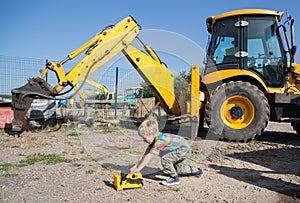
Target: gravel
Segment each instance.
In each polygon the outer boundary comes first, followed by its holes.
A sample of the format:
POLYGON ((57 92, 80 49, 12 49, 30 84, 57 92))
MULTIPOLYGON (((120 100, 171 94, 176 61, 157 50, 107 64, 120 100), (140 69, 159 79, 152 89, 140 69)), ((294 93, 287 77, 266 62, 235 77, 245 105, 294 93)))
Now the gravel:
MULTIPOLYGON (((162 177, 159 157, 155 157, 146 168, 142 170, 144 186, 140 189, 131 189, 116 191, 113 185, 113 170, 121 171, 127 173, 129 169, 137 160, 146 147, 145 143, 139 138, 135 129, 116 128, 111 131, 103 128, 81 128, 73 129, 63 128, 57 131, 50 129, 34 132, 25 132, 18 138, 6 134, 2 130, 0 138, 0 202, 150 202, 296 202, 300 202, 300 136, 295 134, 289 124, 270 123, 263 135, 256 140, 246 143, 226 142, 205 138, 205 131, 201 137, 194 139, 187 138, 193 149, 193 154, 188 161, 192 165, 203 168, 205 174, 201 177, 181 177, 181 184, 174 186, 164 186, 160 184, 162 177), (20 161, 34 154, 55 154, 63 157, 70 161, 53 164, 46 164, 42 162, 20 166, 20 161)), ((184 136, 184 131, 178 133, 184 136)))

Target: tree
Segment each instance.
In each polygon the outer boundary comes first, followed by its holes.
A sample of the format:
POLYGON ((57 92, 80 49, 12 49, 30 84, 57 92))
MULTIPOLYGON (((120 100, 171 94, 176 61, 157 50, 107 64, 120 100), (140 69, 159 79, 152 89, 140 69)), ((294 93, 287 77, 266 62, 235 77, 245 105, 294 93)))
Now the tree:
POLYGON ((188 87, 191 81, 191 73, 186 73, 186 71, 182 71, 184 72, 180 72, 178 76, 175 77, 174 84, 175 89, 180 89, 178 90, 184 89, 188 87))
MULTIPOLYGON (((191 73, 186 73, 186 71, 182 71, 184 72, 180 72, 178 76, 175 77, 174 86, 175 89, 180 90, 185 89, 189 86, 191 79, 191 73)), ((146 98, 153 97, 155 96, 151 89, 150 88, 145 81, 140 84, 141 87, 143 87, 143 97, 146 98)))
POLYGON ((154 94, 150 88, 147 84, 146 82, 142 82, 140 85, 142 88, 143 86, 143 98, 147 98, 154 97, 154 94))

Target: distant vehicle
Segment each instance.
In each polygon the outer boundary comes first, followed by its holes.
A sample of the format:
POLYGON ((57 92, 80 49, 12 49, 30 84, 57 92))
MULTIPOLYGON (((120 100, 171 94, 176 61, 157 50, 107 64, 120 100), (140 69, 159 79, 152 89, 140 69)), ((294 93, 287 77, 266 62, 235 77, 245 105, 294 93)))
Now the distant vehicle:
POLYGON ((58 105, 58 107, 67 107, 68 105, 68 100, 59 100, 58 105))
POLYGON ((136 99, 140 99, 143 98, 143 87, 128 87, 130 88, 125 88, 125 95, 124 99, 130 108, 136 106, 136 99))

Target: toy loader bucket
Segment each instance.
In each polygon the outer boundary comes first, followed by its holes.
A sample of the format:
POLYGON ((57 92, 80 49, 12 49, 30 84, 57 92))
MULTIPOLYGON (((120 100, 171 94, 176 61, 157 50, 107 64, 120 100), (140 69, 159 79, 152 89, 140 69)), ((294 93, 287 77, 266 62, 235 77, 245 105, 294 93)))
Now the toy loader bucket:
POLYGON ((25 117, 30 107, 33 100, 33 99, 38 98, 46 98, 50 99, 52 95, 53 96, 57 94, 55 90, 52 86, 42 79, 38 77, 34 77, 29 79, 27 84, 21 87, 12 90, 12 109, 14 113, 14 117, 12 123, 12 131, 16 133, 19 133, 23 131, 23 126, 25 119, 25 117))

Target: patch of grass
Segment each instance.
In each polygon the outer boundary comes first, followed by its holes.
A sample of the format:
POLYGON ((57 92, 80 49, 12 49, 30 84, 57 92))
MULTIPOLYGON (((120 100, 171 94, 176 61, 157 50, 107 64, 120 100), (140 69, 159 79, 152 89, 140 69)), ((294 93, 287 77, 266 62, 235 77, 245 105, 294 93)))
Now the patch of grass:
POLYGON ((78 137, 80 135, 76 132, 72 132, 67 135, 70 136, 78 137))
POLYGON ((7 173, 2 176, 9 178, 10 177, 17 177, 19 175, 16 173, 7 173))
POLYGON ((180 190, 181 189, 177 187, 173 189, 175 192, 179 192, 180 190))
POLYGON ((24 137, 21 139, 6 140, 4 144, 3 145, 4 147, 19 148, 26 148, 24 149, 35 147, 39 147, 44 146, 49 144, 49 141, 45 139, 40 139, 37 137, 24 137))
POLYGON ((0 171, 6 171, 10 169, 10 168, 14 166, 13 164, 7 163, 0 163, 0 171))
POLYGON ((104 131, 105 132, 113 132, 119 129, 115 126, 111 125, 109 126, 98 126, 97 128, 104 131))
POLYGON ((86 170, 85 173, 88 174, 92 174, 96 171, 92 170, 86 170))
POLYGON ((16 165, 9 163, 0 163, 0 171, 3 171, 4 173, 0 175, 1 176, 9 178, 10 177, 15 177, 19 175, 16 173, 8 173, 8 169, 9 170, 16 165))
POLYGON ((23 163, 19 163, 14 166, 19 167, 24 167, 28 165, 29 164, 23 163))
POLYGON ((0 171, 1 171, 5 172, 0 176, 9 177, 15 177, 19 175, 16 173, 8 173, 8 169, 9 170, 13 167, 24 167, 30 165, 32 165, 39 162, 47 165, 60 163, 65 162, 71 162, 72 160, 65 158, 62 156, 58 154, 46 154, 36 153, 25 157, 27 158, 24 159, 19 161, 20 162, 16 164, 6 163, 0 163, 0 171))
POLYGON ((24 159, 20 161, 19 160, 19 164, 23 164, 24 166, 27 165, 31 165, 40 162, 47 165, 51 164, 55 164, 65 162, 71 162, 71 160, 65 158, 60 155, 56 154, 46 154, 36 153, 28 156, 24 159))

